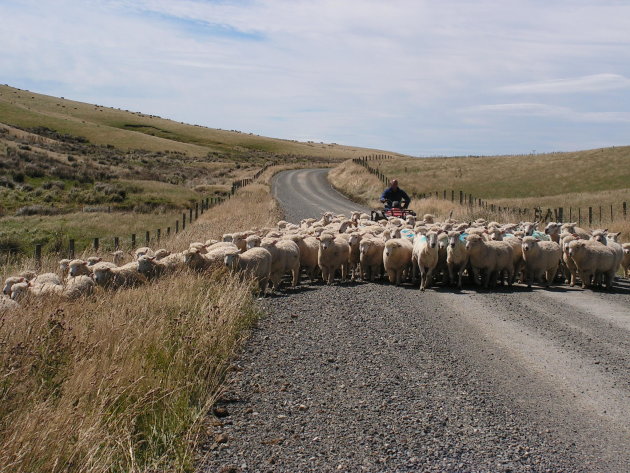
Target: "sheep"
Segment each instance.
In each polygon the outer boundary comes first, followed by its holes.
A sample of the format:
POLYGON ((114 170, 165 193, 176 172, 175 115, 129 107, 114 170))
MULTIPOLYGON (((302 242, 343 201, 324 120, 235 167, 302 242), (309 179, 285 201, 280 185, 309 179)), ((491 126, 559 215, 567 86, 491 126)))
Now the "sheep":
POLYGON ((154 256, 154 252, 148 247, 141 247, 137 249, 136 249, 134 253, 134 260, 137 260, 140 256, 145 255, 154 256))
MULTIPOLYGON (((206 247, 205 243, 199 242, 192 242, 191 244, 190 242, 188 249, 190 250, 194 249, 198 251, 201 254, 206 254, 208 251, 206 247)), ((149 256, 153 256, 155 255, 151 255, 149 256)))
POLYGON ((347 240, 350 247, 349 264, 349 271, 351 275, 351 279, 355 280, 357 277, 360 261, 360 248, 361 236, 358 232, 354 232, 350 234, 347 240))
POLYGON ((259 247, 262 239, 260 236, 256 235, 251 235, 246 238, 246 249, 250 249, 255 247, 259 247))
POLYGON ((117 250, 111 253, 110 253, 113 258, 113 263, 117 266, 121 266, 124 262, 124 258, 125 254, 122 250, 117 250))
POLYGON ((612 285, 615 273, 616 254, 611 249, 597 241, 580 239, 569 242, 569 254, 573 260, 577 268, 577 272, 582 282, 582 288, 588 288, 594 283, 598 281, 600 276, 603 276, 607 289, 612 289, 612 285))
POLYGON ((592 234, 586 230, 577 226, 579 222, 572 222, 570 223, 566 223, 561 226, 561 232, 566 232, 570 233, 575 234, 581 238, 579 239, 584 239, 588 240, 592 234))
POLYGON ((247 250, 247 244, 246 239, 249 235, 247 233, 243 232, 238 232, 240 233, 234 233, 233 236, 232 243, 236 245, 241 252, 243 252, 247 250))
POLYGON ((14 300, 4 295, 0 295, 0 315, 11 312, 19 308, 19 304, 14 300))
POLYGON ((362 280, 370 279, 373 283, 376 277, 380 277, 381 271, 383 264, 383 254, 385 245, 385 241, 379 238, 369 238, 362 238, 362 239, 359 245, 360 259, 360 276, 362 280))
POLYGON ((93 271, 94 279, 96 283, 100 286, 112 289, 117 289, 123 287, 132 287, 140 285, 147 281, 146 277, 138 271, 138 262, 137 261, 118 267, 110 267, 96 266, 93 271))
POLYGON ((169 250, 163 248, 155 251, 155 259, 159 261, 172 254, 171 253, 169 250))
POLYGON ((512 283, 522 274, 524 263, 523 257, 522 242, 522 237, 510 236, 502 240, 507 243, 512 247, 513 263, 513 272, 512 283))
POLYGON ((431 285, 433 273, 438 262, 438 249, 437 245, 438 233, 430 230, 427 234, 415 239, 412 248, 412 262, 415 275, 417 269, 420 273, 420 290, 423 291, 431 285))
POLYGON ((532 236, 534 232, 535 231, 536 231, 538 226, 541 222, 521 222, 520 226, 525 233, 526 236, 532 236))
POLYGON ((187 250, 182 253, 184 260, 184 264, 194 270, 201 271, 206 271, 222 263, 226 253, 236 249, 239 249, 232 243, 224 242, 220 242, 209 247, 207 252, 203 253, 198 249, 194 248, 187 250))
POLYGON ((12 287, 16 284, 23 283, 27 283, 28 281, 25 277, 21 276, 10 276, 12 277, 8 277, 5 281, 5 284, 3 290, 3 294, 7 295, 11 295, 12 291, 12 287))
POLYGON ((397 285, 400 285, 404 277, 408 275, 412 259, 413 245, 410 239, 404 238, 394 238, 386 241, 383 256, 383 262, 384 268, 390 282, 397 285))
POLYGON ((526 236, 522 241, 522 245, 523 259, 525 263, 525 278, 528 288, 531 288, 533 280, 541 280, 542 276, 545 275, 545 286, 549 286, 555 278, 562 255, 562 251, 558 243, 551 241, 542 241, 532 236, 526 236))
POLYGON ((59 269, 61 273, 63 279, 64 279, 68 276, 69 270, 69 265, 71 261, 70 259, 61 259, 59 262, 59 269))
POLYGON ((83 296, 92 294, 95 286, 95 282, 91 277, 83 275, 69 278, 63 288, 61 295, 69 299, 77 299, 83 296))
POLYGON ((486 241, 481 235, 469 234, 466 238, 466 246, 468 253, 474 276, 475 283, 480 286, 483 282, 483 286, 486 290, 491 280, 494 287, 497 277, 503 282, 503 273, 507 272, 508 280, 508 284, 512 285, 513 269, 513 250, 509 243, 500 241, 486 241), (483 272, 483 281, 481 278, 483 272))
POLYGON ((328 233, 322 233, 318 239, 319 241, 318 264, 321 270, 323 280, 328 284, 332 284, 337 270, 341 270, 341 279, 342 283, 346 279, 348 271, 350 251, 350 245, 344 238, 335 236, 328 233))
POLYGON ((551 240, 559 244, 560 242, 560 237, 562 224, 557 222, 549 222, 546 226, 544 231, 545 233, 546 234, 550 236, 551 240))
POLYGON ((98 263, 102 261, 102 259, 101 257, 91 256, 93 257, 88 257, 86 261, 88 266, 93 266, 98 263))
POLYGON ((458 279, 457 284, 458 289, 462 289, 462 275, 468 264, 468 255, 465 244, 462 238, 463 232, 459 231, 449 231, 448 235, 447 260, 447 265, 450 283, 454 285, 455 273, 456 271, 458 279))
POLYGON ((433 224, 435 220, 436 217, 434 215, 430 214, 425 214, 423 217, 423 222, 427 224, 433 224))
POLYGON ((161 276, 165 274, 172 273, 183 268, 185 263, 185 254, 183 252, 169 255, 158 261, 157 256, 141 256, 138 260, 138 271, 149 279, 152 279, 161 276))
POLYGON ((591 239, 598 241, 603 244, 609 247, 615 254, 616 259, 614 264, 615 266, 615 273, 616 273, 622 261, 624 256, 623 247, 616 241, 620 233, 608 233, 607 229, 605 230, 596 230, 592 232, 591 239))
POLYGON ((68 264, 69 268, 68 277, 75 277, 80 275, 91 276, 96 268, 114 268, 118 266, 114 263, 106 262, 99 262, 91 266, 89 265, 87 261, 79 259, 75 259, 68 264))
POLYGON ((624 256, 621 265, 623 269, 625 278, 630 278, 630 243, 624 243, 622 246, 624 252, 624 256))
POLYGON ((265 294, 271 272, 272 260, 272 255, 266 248, 256 247, 239 254, 239 250, 233 250, 225 254, 224 258, 224 262, 226 266, 232 269, 244 272, 251 274, 258 283, 260 293, 265 294))
POLYGON ((565 277, 565 281, 570 284, 571 288, 575 286, 577 275, 577 269, 576 265, 569 253, 569 243, 580 238, 576 235, 564 232, 560 236, 560 241, 562 252, 562 269, 565 277))
POLYGON ((440 275, 442 276, 442 283, 447 283, 449 279, 448 269, 447 262, 447 248, 449 244, 448 232, 444 230, 438 230, 438 238, 437 242, 438 254, 438 260, 437 265, 434 270, 434 273, 436 277, 440 275))
POLYGON ((14 284, 11 289, 11 300, 20 301, 29 294, 36 297, 55 295, 59 296, 63 294, 64 286, 60 284, 48 283, 34 285, 30 282, 27 281, 14 284))
POLYGON ((44 273, 39 275, 38 275, 30 281, 31 286, 42 286, 47 284, 60 285, 62 284, 62 280, 57 274, 53 273, 44 273))
POLYGON ((291 235, 285 238, 294 241, 298 245, 300 252, 300 267, 304 268, 311 281, 314 281, 318 270, 318 263, 319 241, 315 237, 300 235, 291 235))
POLYGON ((270 279, 275 291, 279 289, 282 277, 288 272, 292 272, 292 287, 296 287, 299 281, 300 265, 300 251, 298 245, 293 241, 289 240, 267 239, 263 239, 261 243, 261 247, 266 249, 272 254, 272 263, 270 279))
POLYGON ((213 239, 207 239, 205 243, 206 247, 209 247, 219 242, 219 240, 213 239))

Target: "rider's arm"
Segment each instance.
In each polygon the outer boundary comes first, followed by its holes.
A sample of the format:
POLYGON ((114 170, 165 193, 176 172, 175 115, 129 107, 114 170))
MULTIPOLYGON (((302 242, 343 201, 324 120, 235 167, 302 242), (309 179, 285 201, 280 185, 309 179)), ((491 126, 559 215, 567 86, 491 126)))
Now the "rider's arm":
POLYGON ((407 193, 401 189, 402 199, 403 200, 409 203, 411 200, 407 193))
POLYGON ((384 190, 380 198, 381 203, 382 202, 386 202, 384 201, 388 200, 388 194, 389 188, 388 188, 384 190))

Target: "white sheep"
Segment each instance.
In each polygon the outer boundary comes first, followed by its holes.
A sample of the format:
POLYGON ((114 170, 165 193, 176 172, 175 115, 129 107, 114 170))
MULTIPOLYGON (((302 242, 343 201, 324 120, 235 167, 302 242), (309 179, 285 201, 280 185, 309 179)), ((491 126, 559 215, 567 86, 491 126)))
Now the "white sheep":
POLYGON ((362 238, 362 239, 359 245, 360 257, 360 276, 362 280, 368 280, 374 282, 377 277, 380 277, 383 264, 383 253, 385 245, 385 241, 379 238, 370 237, 362 238))
POLYGON ((438 233, 434 231, 430 231, 426 234, 415 238, 412 250, 412 262, 415 276, 416 271, 419 270, 420 276, 420 290, 423 291, 431 285, 433 273, 438 263, 438 249, 437 245, 438 233))
POLYGON ((264 295, 266 291, 271 272, 272 260, 272 255, 266 248, 256 247, 239 254, 239 250, 233 250, 225 254, 224 259, 224 263, 229 268, 250 274, 258 282, 260 293, 264 295))
POLYGON ((553 281, 557 273, 562 255, 562 251, 560 245, 553 241, 543 241, 532 236, 526 236, 522 241, 522 245, 523 259, 525 263, 525 278, 528 288, 531 288, 533 280, 540 281, 544 274, 545 278, 545 285, 548 287, 553 281))
POLYGON ((562 224, 558 222, 550 222, 546 225, 545 230, 545 235, 546 234, 550 236, 551 240, 559 244, 560 242, 560 237, 562 224))
POLYGON ((169 250, 162 248, 155 251, 155 259, 159 261, 172 254, 171 253, 169 250))
POLYGON ((622 266, 624 273, 625 278, 630 278, 630 243, 624 243, 622 246, 624 252, 624 256, 622 260, 621 266, 622 266))
POLYGON ((92 294, 96 284, 92 278, 84 275, 69 278, 64 285, 61 295, 70 299, 75 299, 92 294))
POLYGON ((569 242, 569 254, 576 265, 578 274, 582 282, 582 288, 586 288, 599 281, 600 276, 602 276, 606 285, 607 289, 611 290, 616 269, 615 264, 617 258, 615 254, 611 249, 597 241, 580 239, 569 242))
POLYGON ((319 241, 314 237, 306 235, 292 235, 285 237, 288 239, 294 241, 298 245, 300 252, 300 267, 304 269, 310 280, 314 281, 319 268, 318 263, 319 241))
POLYGON ((62 285, 62 280, 57 274, 53 273, 43 273, 38 275, 30 281, 31 286, 42 286, 47 284, 58 285, 62 285))
POLYGON ((570 242, 579 239, 579 236, 564 232, 560 236, 560 243, 562 251, 562 269, 565 277, 565 281, 570 284, 571 287, 574 287, 577 279, 577 267, 569 253, 569 246, 570 242))
POLYGON ((224 255, 233 250, 239 250, 232 242, 220 242, 209 247, 207 252, 203 253, 198 249, 193 248, 183 252, 184 260, 184 264, 194 270, 201 271, 207 271, 220 264, 223 264, 224 255))
POLYGON ((457 286, 460 290, 462 287, 462 275, 468 263, 468 253, 462 237, 463 232, 459 231, 449 231, 448 235, 447 260, 447 265, 450 283, 455 284, 455 274, 457 274, 457 286))
POLYGON ((14 300, 4 295, 0 295, 0 315, 8 313, 16 310, 19 308, 19 304, 14 300))
POLYGON ((134 255, 134 259, 136 260, 141 256, 145 255, 154 256, 154 253, 152 249, 148 247, 140 247, 135 250, 134 255))
POLYGON ((328 233, 322 233, 319 240, 318 264, 321 270, 323 280, 328 284, 332 284, 337 270, 341 270, 341 282, 346 279, 348 272, 350 250, 350 246, 345 238, 335 236, 328 233))
POLYGON ((59 262, 59 270, 61 274, 61 276, 64 280, 68 275, 69 271, 69 265, 71 261, 70 259, 61 259, 59 262))
POLYGON ((383 261, 384 269, 390 282, 399 286, 402 281, 410 272, 412 260, 413 244, 409 238, 396 238, 386 241, 383 254, 383 261))
POLYGON ((487 289, 490 282, 495 285, 497 278, 501 278, 501 283, 503 283, 503 274, 507 272, 508 280, 508 284, 512 285, 513 271, 513 250, 509 243, 501 241, 486 241, 481 235, 473 234, 469 234, 466 238, 466 246, 469 256, 469 260, 473 270, 475 283, 480 286, 483 282, 483 287, 487 289))
POLYGON ((93 270, 94 280, 100 286, 112 289, 117 289, 123 287, 132 287, 140 285, 147 281, 146 277, 138 271, 138 262, 136 261, 119 267, 107 267, 96 265, 93 270))
POLYGON ((299 283, 300 267, 300 251, 298 245, 294 241, 288 240, 269 239, 267 238, 262 240, 261 247, 266 249, 272 254, 272 264, 270 276, 270 280, 275 290, 279 289, 282 277, 289 271, 292 275, 292 287, 296 287, 299 283))
POLYGON ((110 253, 113 258, 113 263, 117 266, 121 266, 124 262, 125 257, 125 253, 121 250, 117 250, 115 251, 110 253))
POLYGON ((175 272, 182 269, 185 264, 185 252, 168 255, 160 260, 155 256, 142 255, 138 260, 138 271, 149 279, 151 279, 175 272))
POLYGON ((615 233, 609 234, 607 230, 594 230, 592 233, 591 240, 595 240, 609 247, 615 254, 615 274, 618 270, 619 266, 620 266, 624 256, 623 247, 616 240, 618 239, 619 233, 615 233))
POLYGON ((580 239, 584 239, 588 240, 592 234, 586 230, 577 226, 579 222, 572 222, 570 223, 566 223, 561 226, 561 232, 566 232, 577 235, 580 239))
POLYGON ((3 290, 3 294, 11 296, 12 290, 13 285, 20 283, 27 283, 28 281, 25 277, 21 276, 12 276, 10 277, 9 277, 5 280, 5 284, 3 290))

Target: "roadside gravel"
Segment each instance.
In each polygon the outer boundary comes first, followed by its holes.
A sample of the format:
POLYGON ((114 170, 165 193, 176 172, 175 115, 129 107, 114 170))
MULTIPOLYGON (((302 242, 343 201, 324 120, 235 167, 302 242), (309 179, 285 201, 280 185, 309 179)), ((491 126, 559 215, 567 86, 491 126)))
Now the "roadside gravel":
MULTIPOLYGON (((301 471, 467 471, 630 472, 630 284, 623 280, 614 294, 567 288, 526 290, 523 286, 489 292, 468 288, 461 291, 438 287, 421 294, 415 287, 365 283, 328 286, 307 284, 261 302, 266 312, 235 364, 211 427, 200 471, 224 471, 296 472, 301 471)), ((294 194, 286 219, 294 221, 301 219, 299 196, 294 194)))

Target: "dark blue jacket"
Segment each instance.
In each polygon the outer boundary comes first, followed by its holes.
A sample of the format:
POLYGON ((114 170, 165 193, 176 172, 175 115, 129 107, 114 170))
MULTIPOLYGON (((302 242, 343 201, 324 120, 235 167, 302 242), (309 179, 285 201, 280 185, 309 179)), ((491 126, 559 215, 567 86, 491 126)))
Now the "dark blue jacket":
POLYGON ((411 200, 405 191, 404 191, 399 187, 394 191, 390 186, 381 194, 381 201, 386 200, 393 202, 397 201, 400 202, 404 201, 409 202, 411 200))

